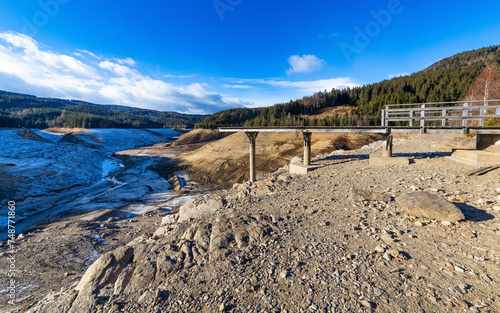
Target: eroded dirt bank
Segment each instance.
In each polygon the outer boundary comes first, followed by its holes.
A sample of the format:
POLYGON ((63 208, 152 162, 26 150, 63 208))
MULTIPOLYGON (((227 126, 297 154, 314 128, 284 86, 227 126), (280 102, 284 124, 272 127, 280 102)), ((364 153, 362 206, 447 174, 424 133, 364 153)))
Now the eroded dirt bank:
MULTIPOLYGON (((191 177, 200 183, 214 183, 226 188, 232 187, 233 183, 240 183, 248 179, 248 156, 249 144, 248 139, 244 133, 236 133, 214 142, 210 142, 195 150, 180 154, 177 158, 181 160, 181 164, 189 169, 191 177)), ((288 164, 293 157, 303 157, 303 140, 302 133, 259 133, 256 142, 256 173, 260 175, 272 172, 288 164)), ((374 141, 382 139, 381 135, 371 134, 330 134, 314 133, 312 137, 312 156, 340 149, 350 150, 357 149, 374 141)))

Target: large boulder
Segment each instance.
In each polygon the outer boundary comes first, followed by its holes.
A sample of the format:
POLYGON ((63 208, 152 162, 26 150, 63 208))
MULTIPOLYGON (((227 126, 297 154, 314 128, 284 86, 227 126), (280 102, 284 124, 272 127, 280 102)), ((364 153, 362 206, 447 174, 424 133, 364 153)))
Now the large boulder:
POLYGON ((129 246, 124 246, 103 255, 89 267, 76 287, 75 290, 89 292, 91 293, 105 285, 115 282, 117 278, 128 263, 133 257, 134 249, 129 246))
POLYGON ((441 221, 456 222, 465 218, 465 216, 459 208, 452 203, 436 195, 430 194, 426 192, 416 192, 414 193, 410 193, 400 196, 395 199, 396 201, 406 213, 414 216, 437 220, 441 221))
POLYGON ((183 194, 182 188, 184 187, 185 183, 184 179, 175 175, 168 179, 168 181, 172 188, 172 190, 176 192, 176 193, 183 194))
POLYGON ((213 213, 220 209, 224 208, 225 204, 225 200, 221 198, 203 199, 198 198, 188 200, 184 205, 180 207, 179 212, 178 223, 193 218, 193 219, 213 213))

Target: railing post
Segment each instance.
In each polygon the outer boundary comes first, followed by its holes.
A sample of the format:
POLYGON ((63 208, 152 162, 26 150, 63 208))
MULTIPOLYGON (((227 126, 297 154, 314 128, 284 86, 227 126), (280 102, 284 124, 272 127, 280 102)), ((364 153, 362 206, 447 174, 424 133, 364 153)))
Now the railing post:
POLYGON ((388 127, 389 122, 388 119, 389 115, 388 114, 389 107, 387 105, 385 111, 384 109, 385 115, 385 125, 382 126, 388 127))
POLYGON ((446 121, 447 111, 446 109, 442 109, 442 118, 443 116, 442 122, 442 126, 445 127, 446 125, 446 121))
POLYGON ((385 126, 385 109, 382 109, 381 120, 381 126, 385 126))
MULTIPOLYGON (((462 116, 464 117, 462 121, 462 127, 467 127, 468 123, 467 124, 468 109, 464 108, 463 110, 463 114, 462 116)), ((468 103, 464 103, 464 107, 468 107, 468 103)))
POLYGON ((258 134, 258 132, 246 132, 247 137, 249 138, 250 144, 250 154, 249 158, 250 174, 250 182, 255 182, 255 172, 256 174, 255 167, 255 155, 256 157, 255 148, 255 141, 258 134))
POLYGON ((485 111, 484 107, 480 109, 480 125, 478 126, 484 126, 484 117, 481 117, 485 115, 485 111))
POLYGON ((420 123, 420 127, 423 128, 425 127, 425 110, 426 106, 427 105, 423 104, 421 106, 420 118, 421 117, 420 123))
POLYGON ((414 112, 411 108, 410 110, 410 117, 409 126, 412 127, 413 125, 413 118, 414 114, 413 114, 414 112))

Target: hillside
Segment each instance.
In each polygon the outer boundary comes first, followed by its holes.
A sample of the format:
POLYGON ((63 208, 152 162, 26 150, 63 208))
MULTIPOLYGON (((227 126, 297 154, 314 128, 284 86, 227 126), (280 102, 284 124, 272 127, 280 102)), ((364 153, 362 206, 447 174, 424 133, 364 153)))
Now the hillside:
MULTIPOLYGON (((321 91, 301 99, 275 105, 271 107, 257 109, 258 116, 241 123, 241 119, 230 120, 231 113, 227 111, 219 112, 203 120, 197 127, 204 128, 211 128, 225 126, 292 126, 360 126, 379 125, 381 110, 385 104, 459 101, 466 98, 470 100, 477 99, 481 100, 485 98, 492 99, 494 95, 498 94, 500 78, 500 45, 466 52, 444 59, 417 73, 355 88, 349 88, 341 90, 321 91), (347 106, 351 108, 348 112, 343 111, 337 114, 317 116, 326 110, 332 111, 332 109, 340 106, 347 106), (484 79, 485 71, 491 72, 488 92, 485 96, 485 85, 489 81, 484 79), (483 90, 482 94, 470 91, 473 86, 477 90, 483 90), (227 119, 219 119, 223 115, 227 119)), ((246 112, 239 112, 241 116, 248 114, 250 110, 246 112)))
POLYGON ((86 128, 193 128, 194 124, 200 122, 204 115, 190 115, 173 112, 166 112, 115 105, 101 105, 82 101, 51 98, 39 98, 35 96, 0 91, 0 127, 15 127, 36 128, 59 127, 86 128))

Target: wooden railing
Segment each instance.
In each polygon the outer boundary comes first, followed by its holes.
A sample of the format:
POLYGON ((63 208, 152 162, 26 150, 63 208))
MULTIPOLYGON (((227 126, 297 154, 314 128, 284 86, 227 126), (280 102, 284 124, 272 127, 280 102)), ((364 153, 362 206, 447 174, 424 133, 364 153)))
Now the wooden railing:
POLYGON ((474 100, 472 101, 444 102, 405 104, 400 104, 386 105, 382 112, 382 126, 389 127, 391 122, 408 122, 410 126, 419 126, 423 128, 430 125, 426 125, 426 121, 433 126, 439 121, 442 127, 451 126, 461 126, 465 128, 471 125, 470 121, 477 121, 478 126, 484 126, 485 119, 494 118, 500 118, 500 100, 474 100), (458 121, 460 125, 450 125, 449 121, 458 121), (417 125, 413 125, 415 121, 420 123, 417 125))

